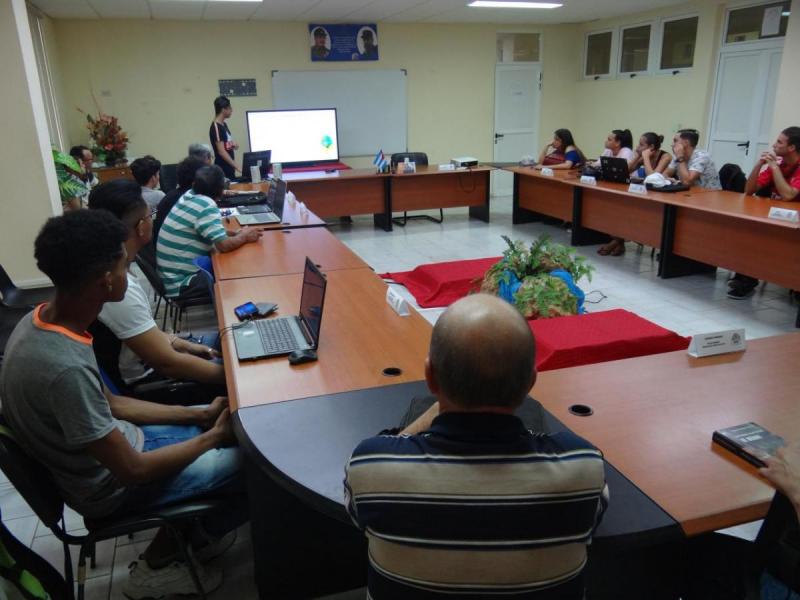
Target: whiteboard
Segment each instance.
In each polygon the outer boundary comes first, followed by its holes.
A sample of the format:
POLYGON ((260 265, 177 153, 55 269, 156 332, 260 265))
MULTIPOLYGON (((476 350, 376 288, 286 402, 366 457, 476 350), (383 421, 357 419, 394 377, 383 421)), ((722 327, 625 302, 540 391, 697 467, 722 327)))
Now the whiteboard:
POLYGON ((341 156, 354 156, 375 155, 380 148, 388 155, 395 152, 405 152, 407 148, 407 76, 405 70, 367 70, 295 71, 277 70, 272 72, 273 108, 278 109, 327 108, 333 107, 337 108, 338 130, 338 140, 341 156))

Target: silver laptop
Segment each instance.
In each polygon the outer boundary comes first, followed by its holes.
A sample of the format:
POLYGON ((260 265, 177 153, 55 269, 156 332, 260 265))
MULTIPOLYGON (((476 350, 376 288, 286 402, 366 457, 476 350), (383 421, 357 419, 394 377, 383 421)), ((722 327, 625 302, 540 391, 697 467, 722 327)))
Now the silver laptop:
POLYGON ((240 212, 236 217, 240 225, 256 225, 280 223, 282 220, 287 185, 285 181, 278 179, 273 182, 267 196, 267 203, 263 206, 265 211, 253 214, 243 214, 240 212))
POLYGON ((307 256, 306 258, 301 297, 300 314, 296 316, 271 318, 246 322, 233 328, 234 341, 239 360, 244 361, 288 354, 296 350, 312 349, 316 350, 318 346, 323 308, 327 282, 325 277, 307 256))

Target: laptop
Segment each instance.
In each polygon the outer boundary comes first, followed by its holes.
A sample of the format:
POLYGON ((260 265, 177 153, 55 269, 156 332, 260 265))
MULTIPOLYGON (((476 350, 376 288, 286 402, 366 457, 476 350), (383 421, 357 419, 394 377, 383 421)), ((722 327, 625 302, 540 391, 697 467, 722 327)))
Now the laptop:
POLYGON ((300 315, 288 317, 277 317, 246 322, 233 328, 234 341, 239 361, 246 361, 275 356, 286 355, 296 350, 318 349, 322 315, 327 282, 325 277, 308 257, 306 257, 301 296, 300 315))
POLYGON ((271 163, 271 150, 266 150, 257 152, 246 152, 243 154, 242 173, 241 177, 233 179, 231 181, 240 182, 251 182, 251 174, 250 167, 255 166, 259 166, 259 170, 262 180, 267 181, 271 163))
POLYGON ((281 180, 275 180, 270 187, 266 204, 237 208, 239 215, 236 217, 240 225, 256 225, 280 223, 282 220, 287 185, 285 181, 281 180))
POLYGON ((603 180, 611 182, 624 183, 629 183, 630 179, 628 164, 627 160, 620 158, 603 156, 600 157, 601 167, 601 176, 603 180))

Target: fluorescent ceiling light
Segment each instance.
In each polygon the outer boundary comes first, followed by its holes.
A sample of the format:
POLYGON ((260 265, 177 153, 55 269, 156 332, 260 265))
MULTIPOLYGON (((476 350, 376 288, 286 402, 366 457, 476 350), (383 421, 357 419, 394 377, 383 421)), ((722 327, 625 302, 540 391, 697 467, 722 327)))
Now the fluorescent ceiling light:
POLYGON ((538 2, 503 0, 475 0, 467 5, 471 7, 505 8, 548 9, 562 7, 563 3, 538 2))

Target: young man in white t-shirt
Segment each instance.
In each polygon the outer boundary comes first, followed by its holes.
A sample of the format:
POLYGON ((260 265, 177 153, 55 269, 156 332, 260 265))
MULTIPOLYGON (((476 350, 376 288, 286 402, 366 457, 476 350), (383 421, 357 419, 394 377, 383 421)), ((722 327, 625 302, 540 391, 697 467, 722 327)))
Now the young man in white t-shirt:
MULTIPOLYGON (((214 348, 214 339, 198 344, 161 331, 154 321, 147 295, 135 275, 128 271, 128 288, 123 301, 116 303, 106 303, 97 319, 112 331, 123 344, 119 362, 120 373, 125 382, 130 384, 145 378, 153 371, 159 375, 175 379, 192 381, 212 385, 215 393, 224 391, 220 388, 225 382, 223 365, 213 360, 220 356, 214 348)), ((132 261, 140 249, 151 242, 154 212, 142 199, 140 187, 134 181, 118 179, 98 185, 92 192, 89 199, 89 209, 104 209, 112 213, 128 227, 129 235, 126 244, 128 255, 132 261)))
POLYGON ((692 129, 681 129, 674 135, 672 148, 674 157, 664 173, 667 178, 675 178, 687 186, 695 186, 713 190, 722 190, 716 166, 708 153, 704 151, 696 149, 699 139, 699 131, 692 129))

